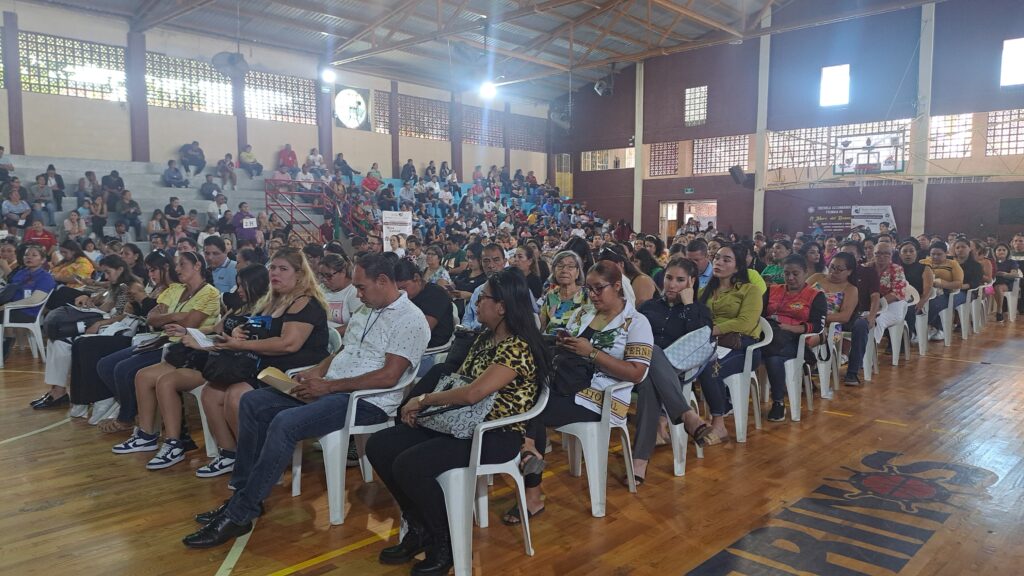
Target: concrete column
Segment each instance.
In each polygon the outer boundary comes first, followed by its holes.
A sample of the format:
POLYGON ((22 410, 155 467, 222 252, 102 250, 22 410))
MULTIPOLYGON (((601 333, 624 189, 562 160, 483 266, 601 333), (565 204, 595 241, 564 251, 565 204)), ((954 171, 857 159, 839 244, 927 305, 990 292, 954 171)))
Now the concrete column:
POLYGON ((400 125, 398 101, 398 81, 392 81, 389 102, 389 128, 391 139, 392 167, 392 178, 400 178, 401 172, 401 168, 404 162, 400 157, 399 142, 399 133, 400 125))
MULTIPOLYGON (((238 158, 238 156, 248 143, 247 128, 247 120, 245 110, 245 85, 244 76, 235 76, 232 80, 232 90, 233 112, 236 119, 237 153, 235 157, 238 158)), ((276 158, 273 166, 266 167, 268 171, 276 168, 276 158)))
POLYGON ((910 156, 908 169, 913 178, 913 191, 910 234, 919 235, 925 231, 925 211, 929 173, 928 150, 930 127, 930 112, 933 69, 935 3, 930 3, 921 6, 921 18, 919 64, 916 114, 911 124, 910 156))
POLYGON ((13 12, 3 12, 3 19, 4 32, 2 41, 3 47, 4 81, 7 92, 9 133, 7 153, 14 155, 25 155, 23 111, 20 67, 18 15, 13 12))
POLYGON ((461 182, 466 182, 467 174, 463 165, 463 109, 461 93, 452 91, 451 94, 449 118, 450 123, 449 130, 451 165, 451 169, 456 172, 461 182))
MULTIPOLYGON (((768 166, 768 132, 767 128, 770 69, 771 35, 767 34, 759 38, 758 84, 755 143, 754 150, 754 164, 752 168, 755 180, 753 199, 752 232, 764 231, 764 220, 768 166)), ((771 9, 760 22, 761 28, 768 28, 771 24, 771 9)))
POLYGON ((502 132, 503 136, 504 160, 504 165, 510 172, 510 176, 514 171, 511 165, 510 129, 511 127, 511 106, 509 102, 505 102, 504 106, 503 123, 503 128, 502 132))
MULTIPOLYGON (((320 154, 325 158, 325 166, 332 170, 334 156, 333 149, 333 103, 335 91, 333 83, 325 83, 319 78, 316 83, 317 89, 316 111, 318 134, 318 146, 320 154)), ((325 69, 325 65, 320 65, 319 70, 325 69)))
POLYGON ((141 162, 150 162, 150 152, 147 91, 145 79, 146 67, 146 39, 144 33, 128 32, 127 37, 127 43, 125 67, 126 93, 128 102, 130 129, 130 138, 132 161, 141 162))
POLYGON ((633 213, 632 224, 634 230, 640 231, 642 224, 642 204, 643 180, 645 161, 643 157, 644 127, 644 63, 641 61, 636 64, 635 86, 634 151, 635 160, 633 184, 633 213))

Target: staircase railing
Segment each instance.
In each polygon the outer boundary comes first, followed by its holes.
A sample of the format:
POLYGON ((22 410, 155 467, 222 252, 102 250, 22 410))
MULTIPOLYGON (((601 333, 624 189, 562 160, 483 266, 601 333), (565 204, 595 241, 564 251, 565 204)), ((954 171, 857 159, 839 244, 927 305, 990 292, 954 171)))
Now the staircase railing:
POLYGON ((325 242, 320 226, 316 223, 312 215, 332 208, 333 204, 327 183, 314 183, 310 189, 304 188, 299 182, 266 180, 265 185, 265 203, 268 216, 276 214, 278 218, 292 226, 292 231, 298 234, 308 241, 325 242))

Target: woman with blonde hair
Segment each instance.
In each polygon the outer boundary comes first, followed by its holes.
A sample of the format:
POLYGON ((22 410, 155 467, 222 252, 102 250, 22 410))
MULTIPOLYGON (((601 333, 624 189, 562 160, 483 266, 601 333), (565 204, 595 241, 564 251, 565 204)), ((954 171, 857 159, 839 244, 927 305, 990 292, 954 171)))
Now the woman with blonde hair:
MULTIPOLYGON (((261 367, 274 367, 284 371, 317 364, 328 355, 329 335, 327 321, 327 305, 316 276, 300 249, 283 248, 274 253, 268 265, 270 289, 255 305, 249 323, 236 327, 216 343, 215 350, 245 351, 257 352, 261 357, 261 367), (258 340, 248 340, 248 333, 253 332, 251 322, 262 322, 270 327, 258 340)), ((211 477, 230 472, 234 466, 233 450, 237 440, 239 403, 242 395, 264 385, 256 379, 238 382, 208 382, 200 397, 209 422, 210 414, 224 414, 222 419, 226 426, 212 429, 222 451, 221 457, 196 472, 202 477, 211 477)), ((186 336, 184 341, 187 346, 198 347, 194 340, 186 336)))

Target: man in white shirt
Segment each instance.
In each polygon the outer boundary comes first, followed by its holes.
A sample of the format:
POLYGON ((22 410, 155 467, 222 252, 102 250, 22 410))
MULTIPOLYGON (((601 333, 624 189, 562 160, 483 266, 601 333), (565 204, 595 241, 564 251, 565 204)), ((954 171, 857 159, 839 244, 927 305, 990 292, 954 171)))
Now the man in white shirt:
MULTIPOLYGON (((207 521, 203 528, 183 539, 183 543, 189 548, 207 548, 217 546, 252 531, 253 522, 262 512, 262 501, 267 497, 291 459, 296 441, 307 438, 317 438, 340 429, 352 390, 389 390, 402 381, 410 382, 430 337, 430 330, 423 314, 395 284, 393 262, 382 254, 368 254, 355 267, 353 282, 365 306, 353 314, 340 351, 294 377, 298 384, 286 395, 274 388, 262 388, 243 395, 240 408, 237 458, 231 482, 236 491, 224 505, 197 518, 207 521)), ((383 422, 394 415, 405 391, 400 389, 359 401, 355 420, 362 425, 383 422)))
POLYGON ((359 300, 355 286, 352 282, 351 264, 341 255, 331 253, 324 256, 319 262, 318 270, 328 308, 328 323, 329 327, 336 330, 343 336, 350 318, 355 311, 362 307, 362 302, 359 300))
POLYGON ((223 217, 225 212, 230 209, 227 203, 226 198, 223 194, 218 194, 215 198, 215 200, 210 202, 207 207, 208 221, 216 221, 223 217))
POLYGON ((308 165, 303 165, 301 171, 296 175, 295 180, 299 182, 300 187, 305 190, 311 190, 316 179, 309 169, 308 165))

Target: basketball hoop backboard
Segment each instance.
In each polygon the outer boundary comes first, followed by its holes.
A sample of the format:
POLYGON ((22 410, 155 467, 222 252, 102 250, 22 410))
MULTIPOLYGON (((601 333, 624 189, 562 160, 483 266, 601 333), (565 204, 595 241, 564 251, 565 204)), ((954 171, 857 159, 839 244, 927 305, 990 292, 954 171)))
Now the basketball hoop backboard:
POLYGON ((833 175, 859 175, 903 172, 905 161, 903 150, 904 133, 900 131, 883 133, 860 135, 834 136, 832 144, 834 152, 833 175))

